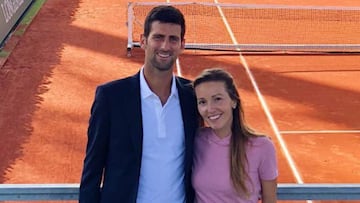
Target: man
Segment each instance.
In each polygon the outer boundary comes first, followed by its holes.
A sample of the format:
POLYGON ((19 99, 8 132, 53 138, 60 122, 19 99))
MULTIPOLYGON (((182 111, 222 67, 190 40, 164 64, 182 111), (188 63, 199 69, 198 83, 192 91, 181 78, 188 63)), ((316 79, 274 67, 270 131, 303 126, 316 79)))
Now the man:
POLYGON ((88 140, 80 187, 79 203, 174 203, 193 202, 193 190, 191 186, 191 173, 193 149, 193 140, 198 124, 196 106, 196 101, 190 81, 173 75, 173 68, 175 61, 184 48, 185 22, 183 15, 179 10, 171 6, 158 6, 151 10, 145 21, 144 30, 140 43, 145 52, 145 61, 143 67, 136 75, 102 85, 97 88, 94 102, 91 111, 88 132, 88 140))

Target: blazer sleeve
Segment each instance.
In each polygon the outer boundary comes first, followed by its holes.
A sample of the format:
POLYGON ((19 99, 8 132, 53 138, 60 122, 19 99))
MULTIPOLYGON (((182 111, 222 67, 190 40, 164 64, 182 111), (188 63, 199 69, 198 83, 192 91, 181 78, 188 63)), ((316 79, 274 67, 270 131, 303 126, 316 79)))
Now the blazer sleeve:
POLYGON ((79 203, 96 203, 100 202, 101 192, 100 186, 102 181, 104 167, 106 162, 109 134, 110 130, 109 107, 107 99, 104 88, 103 89, 100 85, 96 90, 95 98, 91 108, 91 113, 89 121, 89 125, 87 134, 88 138, 84 163, 80 185, 79 198, 79 203))

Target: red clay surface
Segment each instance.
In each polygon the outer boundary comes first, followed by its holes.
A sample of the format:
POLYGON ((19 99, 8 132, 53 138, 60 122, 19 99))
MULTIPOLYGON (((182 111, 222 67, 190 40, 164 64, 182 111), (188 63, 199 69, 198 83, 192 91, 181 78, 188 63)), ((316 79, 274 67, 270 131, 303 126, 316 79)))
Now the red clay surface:
MULTIPOLYGON (((135 48, 130 59, 126 55, 127 33, 126 21, 127 1, 111 0, 74 0, 70 1, 53 0, 47 1, 19 41, 4 65, 0 69, 0 183, 79 183, 86 143, 86 133, 90 109, 96 85, 136 73, 143 63, 143 51, 135 48)), ((289 134, 284 131, 360 130, 360 84, 357 80, 360 76, 360 56, 355 55, 349 56, 308 56, 250 55, 245 57, 249 67, 253 74, 284 140, 304 183, 360 183, 360 166, 359 155, 360 133, 303 133, 289 134)), ((218 66, 223 67, 232 72, 238 83, 240 93, 244 103, 247 120, 253 127, 272 136, 278 150, 280 183, 297 183, 296 179, 283 152, 244 68, 240 62, 238 54, 191 51, 186 51, 180 58, 182 75, 191 79, 204 68, 218 66)), ((316 1, 316 5, 351 6, 360 6, 359 2, 355 0, 327 1, 316 1)), ((284 1, 237 0, 236 3, 261 3, 294 4, 292 0, 284 1)), ((300 5, 315 5, 312 0, 295 1, 300 5)))

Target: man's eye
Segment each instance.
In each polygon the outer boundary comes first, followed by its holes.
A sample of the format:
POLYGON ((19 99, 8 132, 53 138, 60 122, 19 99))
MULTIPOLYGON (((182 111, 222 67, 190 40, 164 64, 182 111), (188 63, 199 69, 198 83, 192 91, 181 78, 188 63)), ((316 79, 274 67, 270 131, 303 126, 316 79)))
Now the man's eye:
POLYGON ((154 36, 153 39, 158 40, 159 40, 163 37, 159 36, 154 36))
POLYGON ((172 37, 174 38, 170 38, 171 42, 178 42, 180 40, 178 38, 172 37))

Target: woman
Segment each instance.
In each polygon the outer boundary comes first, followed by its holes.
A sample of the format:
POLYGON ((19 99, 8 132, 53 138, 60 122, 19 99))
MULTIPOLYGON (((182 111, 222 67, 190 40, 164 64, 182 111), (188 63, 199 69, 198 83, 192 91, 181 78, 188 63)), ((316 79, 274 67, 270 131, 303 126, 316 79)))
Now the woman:
POLYGON ((257 203, 260 198, 263 203, 276 203, 277 178, 278 174, 275 147, 270 139, 266 136, 257 134, 245 124, 244 115, 238 92, 231 75, 223 69, 214 68, 206 70, 195 79, 193 83, 197 99, 198 112, 207 125, 207 127, 203 126, 199 131, 195 139, 195 149, 192 181, 196 196, 195 198, 197 203, 257 203))

